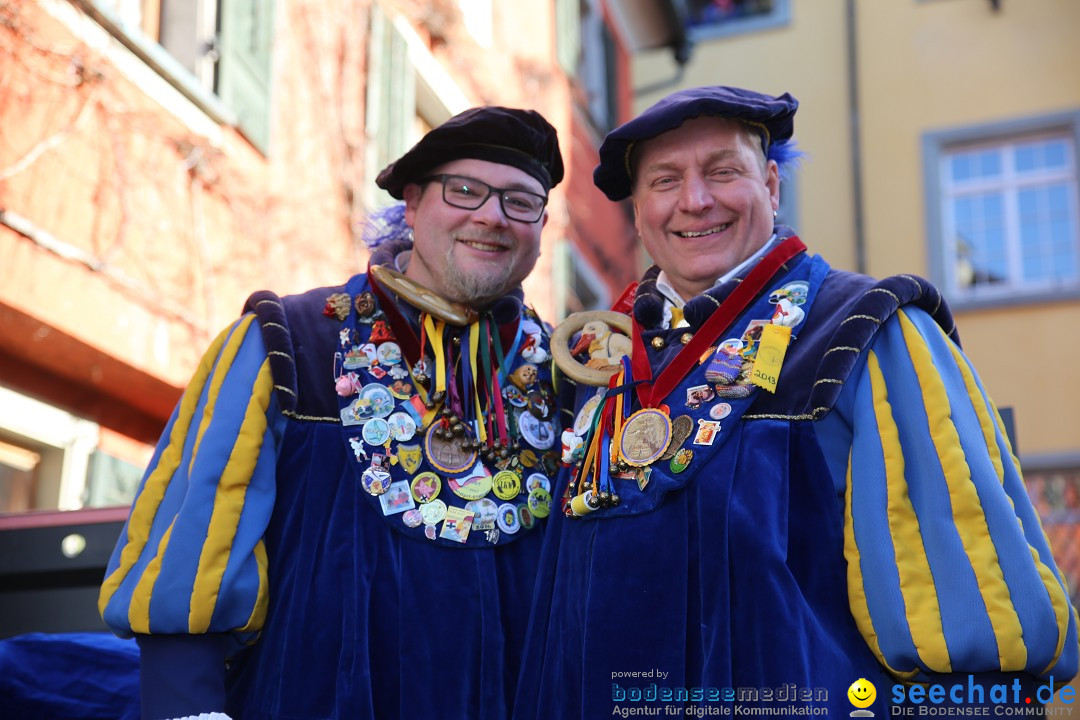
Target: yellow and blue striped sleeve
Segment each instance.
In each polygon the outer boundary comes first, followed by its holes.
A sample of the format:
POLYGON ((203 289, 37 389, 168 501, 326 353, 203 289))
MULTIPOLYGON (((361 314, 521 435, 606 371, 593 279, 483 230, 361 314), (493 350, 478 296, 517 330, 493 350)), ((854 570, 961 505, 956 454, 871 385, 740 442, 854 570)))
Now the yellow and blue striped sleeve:
POLYGON ((119 635, 148 634, 236 633, 243 640, 252 639, 262 625, 267 609, 267 564, 263 536, 274 504, 276 459, 283 419, 276 404, 267 354, 255 315, 249 313, 219 335, 202 359, 164 431, 132 505, 131 512, 109 562, 99 598, 99 609, 106 623, 119 635))
POLYGON ((934 673, 1020 672, 1064 682, 1077 673, 1078 650, 1076 614, 1036 513, 1026 493, 1019 467, 997 412, 967 358, 925 312, 899 310, 876 334, 845 395, 852 436, 845 490, 845 546, 850 604, 858 627, 878 659, 899 679, 923 679, 934 673))

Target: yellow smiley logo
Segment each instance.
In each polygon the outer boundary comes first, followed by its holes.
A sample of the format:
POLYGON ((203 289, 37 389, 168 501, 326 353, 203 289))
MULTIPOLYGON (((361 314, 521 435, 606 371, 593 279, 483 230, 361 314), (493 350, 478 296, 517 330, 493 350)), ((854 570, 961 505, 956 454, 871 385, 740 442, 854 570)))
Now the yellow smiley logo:
POLYGON ((872 683, 864 678, 861 678, 856 681, 848 688, 847 695, 850 702, 857 708, 867 708, 876 700, 876 688, 872 683))

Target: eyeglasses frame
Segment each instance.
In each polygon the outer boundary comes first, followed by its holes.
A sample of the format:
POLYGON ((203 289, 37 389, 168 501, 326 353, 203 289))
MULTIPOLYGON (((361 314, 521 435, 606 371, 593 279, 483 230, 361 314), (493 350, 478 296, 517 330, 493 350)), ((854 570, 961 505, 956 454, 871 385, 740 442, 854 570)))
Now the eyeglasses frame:
POLYGON ((442 198, 445 203, 455 208, 470 210, 478 210, 488 201, 493 194, 497 194, 501 210, 507 219, 525 224, 534 224, 542 220, 549 197, 523 188, 499 188, 479 179, 464 175, 452 173, 440 173, 427 176, 421 179, 418 183, 439 182, 442 186, 442 198), (447 199, 447 181, 451 178, 458 178, 487 187, 489 191, 475 207, 468 207, 457 204, 447 199), (526 220, 512 216, 506 209, 504 197, 507 192, 519 192, 542 199, 542 205, 538 215, 534 220, 526 220))

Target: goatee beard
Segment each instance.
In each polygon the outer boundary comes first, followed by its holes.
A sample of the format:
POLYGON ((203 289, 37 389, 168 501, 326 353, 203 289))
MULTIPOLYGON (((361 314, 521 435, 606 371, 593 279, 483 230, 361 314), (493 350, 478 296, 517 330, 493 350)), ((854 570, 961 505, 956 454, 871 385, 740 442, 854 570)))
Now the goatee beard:
POLYGON ((504 295, 515 285, 511 282, 509 271, 511 263, 507 263, 495 272, 482 275, 478 273, 466 274, 458 269, 454 256, 454 245, 447 249, 444 285, 452 296, 447 299, 475 307, 486 305, 504 295))

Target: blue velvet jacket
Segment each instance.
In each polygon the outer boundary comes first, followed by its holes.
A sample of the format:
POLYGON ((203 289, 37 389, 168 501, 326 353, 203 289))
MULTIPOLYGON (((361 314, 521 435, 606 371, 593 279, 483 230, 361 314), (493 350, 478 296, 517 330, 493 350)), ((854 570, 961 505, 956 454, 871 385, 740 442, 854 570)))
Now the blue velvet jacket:
MULTIPOLYGON (((388 329, 360 319, 353 300, 369 289, 367 277, 359 274, 344 287, 323 288, 286 299, 262 292, 250 298, 245 316, 222 334, 207 352, 162 437, 109 566, 101 594, 102 614, 116 633, 142 638, 144 715, 171 716, 226 709, 234 719, 509 717, 544 524, 520 509, 532 495, 525 483, 510 504, 515 523, 474 514, 472 531, 458 523, 451 534, 426 514, 421 520, 407 483, 416 473, 433 470, 427 455, 413 453, 426 435, 419 422, 415 438, 388 439, 342 418, 359 416, 384 402, 404 414, 409 388, 395 387, 393 353, 380 354, 382 372, 369 362, 342 367, 346 355, 388 329), (377 454, 393 486, 379 497, 363 490, 377 454), (335 392, 335 379, 352 371, 364 388, 358 394, 335 392), (346 320, 323 316, 328 296, 344 295, 346 320), (248 644, 225 664, 220 639, 225 636, 248 644), (224 672, 227 691, 223 709, 214 688, 224 672), (193 666, 211 667, 199 676, 193 666)), ((520 297, 497 302, 495 318, 520 348, 520 297)), ((521 440, 522 477, 539 483, 547 448, 521 440)), ((439 497, 452 510, 471 502, 449 491, 450 476, 438 470, 443 485, 439 497)), ((502 350, 519 366, 525 362, 508 341, 502 350)), ((546 365, 540 365, 537 383, 551 378, 546 365)), ((457 330, 445 329, 448 345, 457 330)))
MULTIPOLYGON (((621 504, 579 517, 553 517, 547 531, 515 711, 515 718, 595 718, 672 704, 685 716, 746 706, 785 708, 843 718, 856 709, 846 691, 861 678, 877 687, 871 710, 880 718, 890 714, 889 703, 908 699, 908 682, 959 683, 982 683, 988 703, 993 685, 1022 680, 1023 693, 1008 700, 1024 704, 1035 682, 1065 682, 1077 672, 1076 616, 1030 501, 995 408, 962 351, 949 313, 936 290, 918 277, 898 276, 882 281, 829 269, 822 259, 803 254, 791 260, 718 341, 748 339, 785 296, 801 312, 774 392, 708 381, 709 362, 697 365, 664 400, 672 417, 690 415, 695 429, 680 447, 691 453, 653 463, 644 489, 632 479, 613 479, 621 504), (715 432, 697 434, 710 421, 715 432)), ((681 335, 695 332, 740 281, 726 282, 685 305, 687 327, 667 328, 655 289, 655 267, 638 287, 635 311, 654 378, 682 348, 681 335)), ((577 409, 595 391, 577 388, 577 409)), ((564 487, 573 469, 565 469, 559 487, 564 487)))

